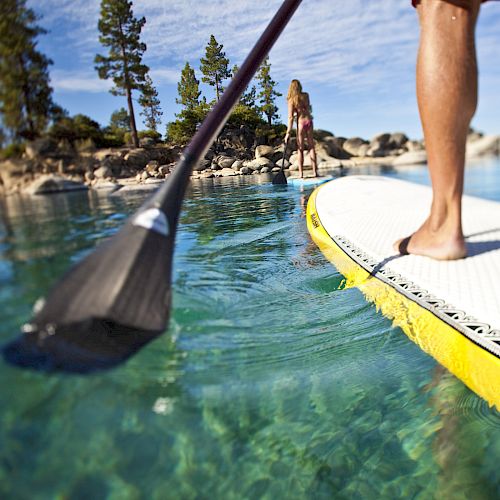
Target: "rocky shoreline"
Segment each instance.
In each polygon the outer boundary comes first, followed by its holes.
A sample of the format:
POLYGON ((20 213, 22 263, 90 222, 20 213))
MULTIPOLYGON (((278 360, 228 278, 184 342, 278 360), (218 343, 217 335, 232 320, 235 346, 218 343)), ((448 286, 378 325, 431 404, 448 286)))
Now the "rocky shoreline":
MULTIPOLYGON (((31 195, 86 189, 109 190, 151 187, 163 181, 175 167, 182 150, 180 146, 156 144, 146 140, 139 149, 123 148, 95 150, 91 143, 75 148, 67 142, 56 144, 49 139, 39 139, 28 144, 22 158, 0 161, 0 195, 26 194, 31 195)), ((291 138, 289 146, 284 158, 284 144, 277 138, 272 144, 262 144, 244 127, 237 130, 225 131, 192 173, 193 179, 276 173, 282 168, 291 172, 298 170, 298 158, 295 138, 291 138)), ((377 135, 370 142, 359 137, 349 138, 335 137, 329 131, 315 131, 318 169, 322 170, 372 164, 405 165, 426 163, 427 159, 424 143, 410 139, 403 133, 385 133, 377 135)), ((467 152, 468 157, 500 154, 500 135, 486 136, 473 131, 468 137, 467 152)), ((304 160, 304 169, 311 168, 311 160, 306 152, 304 160)))

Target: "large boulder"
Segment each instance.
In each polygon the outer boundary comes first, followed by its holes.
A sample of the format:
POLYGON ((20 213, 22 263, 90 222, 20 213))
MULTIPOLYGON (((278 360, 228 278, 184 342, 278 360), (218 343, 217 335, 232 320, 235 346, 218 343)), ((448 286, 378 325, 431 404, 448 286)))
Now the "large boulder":
POLYGON ((82 190, 86 190, 89 188, 82 182, 76 182, 57 175, 48 174, 50 175, 42 175, 29 184, 23 191, 25 194, 34 195, 49 194, 68 191, 82 190))
POLYGON ((232 164, 234 163, 236 159, 234 157, 230 157, 225 155, 221 155, 216 157, 215 162, 219 167, 223 169, 226 168, 231 168, 232 164))
POLYGON ((466 153, 468 158, 472 158, 481 156, 492 155, 500 155, 500 135, 486 135, 475 140, 469 141, 467 143, 466 153))
POLYGON ((329 155, 335 158, 340 159, 347 159, 352 156, 343 149, 343 144, 345 143, 346 139, 342 137, 333 137, 331 136, 324 139, 324 143, 328 149, 329 155))
POLYGON ((231 168, 222 168, 217 174, 220 176, 225 177, 234 176, 238 175, 236 171, 231 168))
POLYGON ((193 167, 193 171, 198 172, 204 171, 205 169, 210 168, 211 162, 209 159, 202 159, 198 164, 193 167))
POLYGON ((271 146, 267 145, 260 145, 255 148, 255 158, 257 159, 262 157, 266 157, 268 158, 272 157, 275 153, 275 148, 271 146))
POLYGON ((424 151, 414 151, 405 153, 399 156, 393 161, 393 165, 397 166, 404 165, 423 164, 427 162, 427 153, 424 151))
POLYGON ((158 172, 160 165, 158 161, 156 160, 151 160, 146 164, 145 169, 150 175, 152 175, 158 172))
POLYGON ((324 140, 328 137, 333 137, 333 134, 329 131, 324 130, 320 129, 315 129, 314 131, 314 135, 315 139, 320 140, 324 140))
POLYGON ((387 133, 381 133, 374 136, 370 142, 370 147, 374 147, 377 149, 384 148, 387 146, 391 139, 391 134, 387 133))
POLYGON ((236 171, 239 171, 243 165, 243 160, 235 160, 231 166, 232 169, 236 171))
POLYGON ((272 168, 274 165, 272 161, 267 158, 263 157, 261 157, 252 161, 246 162, 244 162, 244 166, 245 166, 254 171, 260 171, 261 167, 268 166, 272 168))
POLYGON ((124 160, 126 164, 130 169, 135 171, 143 169, 151 158, 148 153, 145 149, 139 148, 132 150, 125 155, 124 160))
POLYGON ((15 192, 22 188, 22 186, 32 181, 33 177, 33 172, 35 171, 37 164, 35 161, 20 159, 12 159, 7 159, 9 160, 0 161, 0 185, 1 191, 5 194, 10 194, 15 192))
POLYGON ((286 169, 290 166, 290 162, 286 159, 280 159, 275 162, 276 167, 279 167, 279 169, 284 168, 282 169, 286 169))
POLYGON ((391 134, 388 144, 389 149, 399 149, 403 147, 408 140, 408 138, 405 134, 400 132, 396 132, 396 133, 391 134))
POLYGON ((359 148, 368 142, 364 140, 363 139, 358 137, 354 137, 347 140, 343 143, 343 149, 348 153, 353 156, 359 156, 359 148))
POLYGON ((93 157, 98 161, 100 162, 110 157, 122 159, 128 151, 119 150, 113 149, 108 149, 101 149, 93 153, 93 157))
MULTIPOLYGON (((104 179, 112 177, 112 173, 110 169, 106 166, 102 166, 98 168, 93 172, 93 176, 98 179, 104 179)), ((85 177, 89 179, 90 176, 85 177)))
POLYGON ((26 144, 25 151, 26 157, 29 159, 37 159, 41 157, 56 153, 57 151, 57 143, 49 138, 41 138, 31 141, 26 144))
POLYGON ((405 143, 405 147, 409 152, 416 151, 422 151, 425 149, 423 143, 419 141, 414 140, 410 140, 405 143))

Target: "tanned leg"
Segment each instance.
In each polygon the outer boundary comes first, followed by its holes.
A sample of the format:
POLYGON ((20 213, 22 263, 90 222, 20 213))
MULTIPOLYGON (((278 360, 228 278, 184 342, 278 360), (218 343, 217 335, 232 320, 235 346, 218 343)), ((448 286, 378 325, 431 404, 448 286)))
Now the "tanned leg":
POLYGON ((311 126, 307 131, 307 139, 309 150, 309 152, 312 164, 313 172, 313 176, 316 177, 317 175, 317 161, 314 143, 313 130, 311 126))
POLYGON ((469 126, 477 105, 477 69, 475 52, 474 33, 480 0, 470 0, 471 8, 467 10, 440 0, 422 0, 417 9, 420 18, 421 34, 417 65, 417 96, 427 152, 433 195, 430 215, 424 223, 411 237, 407 243, 400 239, 394 244, 395 250, 401 250, 404 245, 408 253, 427 256, 439 260, 459 259, 466 256, 466 248, 462 231, 461 214, 466 140, 469 126))
POLYGON ((297 139, 298 155, 299 173, 299 177, 303 177, 304 152, 304 131, 302 125, 298 119, 297 130, 297 139))

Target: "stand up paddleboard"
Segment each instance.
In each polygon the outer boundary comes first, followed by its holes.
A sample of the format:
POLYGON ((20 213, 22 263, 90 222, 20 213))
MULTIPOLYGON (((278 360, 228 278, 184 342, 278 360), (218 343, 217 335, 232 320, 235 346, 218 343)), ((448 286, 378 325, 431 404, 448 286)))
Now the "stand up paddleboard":
POLYGON ((393 242, 414 232, 428 213, 432 197, 431 188, 385 177, 367 176, 348 176, 323 184, 314 191, 309 199, 307 213, 308 229, 313 239, 326 256, 347 279, 348 284, 356 286, 417 344, 490 404, 500 410, 500 203, 465 196, 463 204, 463 224, 469 257, 455 261, 436 261, 426 257, 409 255, 401 256, 392 249, 393 242))
POLYGON ((314 177, 306 177, 302 178, 293 176, 287 178, 287 183, 295 187, 311 187, 319 185, 329 181, 333 179, 332 176, 314 177))

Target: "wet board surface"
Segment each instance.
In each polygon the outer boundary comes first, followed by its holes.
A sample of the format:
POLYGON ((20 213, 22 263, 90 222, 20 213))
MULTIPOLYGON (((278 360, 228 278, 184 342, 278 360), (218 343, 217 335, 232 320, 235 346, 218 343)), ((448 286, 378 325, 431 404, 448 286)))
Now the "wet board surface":
POLYGON ((402 237, 412 234, 422 223, 429 211, 432 195, 430 187, 384 177, 370 176, 348 176, 331 181, 318 187, 310 197, 308 207, 308 228, 315 242, 346 278, 348 285, 358 286, 368 300, 377 304, 384 315, 394 320, 414 342, 452 372, 478 394, 500 410, 500 203, 465 196, 463 206, 463 224, 469 256, 465 259, 446 262, 411 255, 401 256, 392 249, 393 242, 402 237))
POLYGON ((332 180, 332 176, 312 177, 306 177, 302 178, 293 176, 287 177, 287 183, 295 187, 299 187, 316 186, 332 180))

